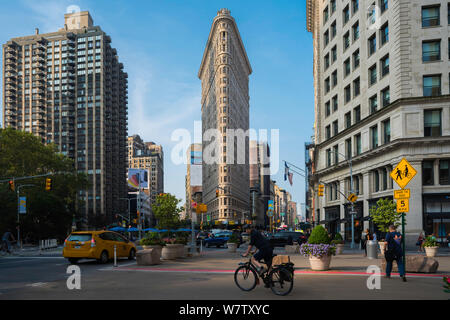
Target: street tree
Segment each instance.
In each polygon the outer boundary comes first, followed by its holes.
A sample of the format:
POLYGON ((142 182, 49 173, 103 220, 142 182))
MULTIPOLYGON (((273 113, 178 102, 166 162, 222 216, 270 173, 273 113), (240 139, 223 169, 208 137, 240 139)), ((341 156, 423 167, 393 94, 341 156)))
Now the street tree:
POLYGON ((401 224, 401 213, 398 213, 396 209, 396 204, 392 200, 388 199, 381 199, 377 201, 376 206, 370 207, 370 215, 373 221, 377 226, 380 231, 385 233, 389 231, 389 226, 393 225, 397 227, 401 224))
POLYGON ((157 220, 157 229, 173 229, 177 228, 180 224, 180 218, 179 214, 183 209, 177 205, 182 201, 174 196, 168 193, 164 193, 166 194, 161 194, 156 197, 155 203, 153 206, 153 211, 157 220))
MULTIPOLYGON (((42 143, 41 139, 29 133, 8 128, 0 130, 0 180, 54 173, 50 176, 16 181, 16 188, 21 185, 30 184, 34 186, 20 189, 20 196, 27 196, 27 213, 20 217, 21 232, 23 237, 36 241, 40 239, 53 238, 64 239, 69 231, 73 219, 81 215, 80 208, 81 203, 77 199, 77 193, 81 190, 86 190, 89 185, 87 174, 79 173, 75 170, 73 160, 58 152, 56 146, 52 144, 46 145, 42 143), (52 178, 52 188, 49 192, 45 190, 45 178, 52 178)), ((8 183, 2 183, 0 187, 0 232, 7 230, 15 231, 17 224, 17 194, 8 188, 8 183)))

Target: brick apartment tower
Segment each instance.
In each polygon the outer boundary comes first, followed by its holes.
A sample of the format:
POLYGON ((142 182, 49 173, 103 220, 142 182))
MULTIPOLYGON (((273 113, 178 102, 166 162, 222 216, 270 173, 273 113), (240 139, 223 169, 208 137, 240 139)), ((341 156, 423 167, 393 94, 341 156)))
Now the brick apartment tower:
POLYGON ((65 26, 57 32, 42 34, 36 29, 35 35, 13 38, 3 45, 3 126, 32 133, 41 138, 43 143, 54 143, 61 153, 73 159, 77 170, 88 174, 92 186, 89 190, 78 195, 83 204, 80 210, 83 216, 79 226, 85 227, 99 221, 110 224, 115 213, 126 213, 126 203, 118 199, 127 196, 126 174, 127 160, 126 148, 127 128, 127 74, 123 70, 123 64, 119 62, 116 49, 111 47, 111 38, 97 26, 94 26, 89 11, 65 14, 65 26))

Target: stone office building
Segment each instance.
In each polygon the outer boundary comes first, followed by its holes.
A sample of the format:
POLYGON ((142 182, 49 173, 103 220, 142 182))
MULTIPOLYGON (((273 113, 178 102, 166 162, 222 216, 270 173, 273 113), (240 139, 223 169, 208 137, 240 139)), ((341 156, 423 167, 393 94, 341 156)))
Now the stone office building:
POLYGON ((406 215, 406 241, 408 246, 414 246, 419 233, 423 230, 442 241, 450 229, 450 93, 449 78, 450 10, 448 1, 430 0, 379 0, 369 1, 347 0, 307 0, 307 30, 313 34, 314 54, 315 115, 315 170, 313 182, 315 191, 320 181, 326 184, 325 196, 320 198, 315 195, 316 222, 329 227, 330 231, 341 232, 349 241, 352 229, 346 196, 354 191, 358 196, 354 228, 357 241, 363 228, 375 228, 369 217, 369 209, 380 198, 393 198, 393 191, 399 188, 388 174, 405 157, 418 172, 407 187, 412 191, 409 201, 410 210, 406 215), (350 184, 349 159, 353 167, 353 189, 350 184))
POLYGON ((205 140, 205 132, 210 132, 210 128, 219 131, 218 137, 212 137, 211 141, 203 141, 202 194, 203 202, 207 205, 208 215, 213 223, 226 224, 231 221, 251 219, 250 213, 249 174, 249 140, 248 135, 243 141, 227 141, 227 130, 232 129, 247 132, 249 128, 249 76, 252 70, 236 22, 227 9, 221 9, 213 21, 198 75, 202 85, 202 132, 205 140), (227 163, 227 147, 229 151, 234 145, 235 157, 233 163, 227 163), (214 141, 218 142, 219 148, 213 152, 205 152, 205 149, 214 141), (238 148, 243 148, 244 163, 238 163, 236 155, 238 148), (211 162, 205 161, 205 158, 217 157, 218 161, 211 162), (219 194, 216 198, 216 190, 219 190, 219 194))

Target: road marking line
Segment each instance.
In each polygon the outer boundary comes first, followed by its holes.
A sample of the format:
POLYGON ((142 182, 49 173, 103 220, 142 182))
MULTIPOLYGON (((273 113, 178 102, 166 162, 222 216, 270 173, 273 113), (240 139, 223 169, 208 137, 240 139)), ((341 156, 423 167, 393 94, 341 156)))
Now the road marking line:
MULTIPOLYGON (((235 270, 219 270, 197 269, 181 269, 159 268, 140 268, 118 267, 112 267, 108 268, 98 269, 101 271, 133 271, 148 272, 152 272, 193 273, 218 274, 234 274, 235 270)), ((319 271, 298 270, 294 271, 295 274, 316 275, 343 276, 368 276, 373 275, 373 273, 357 272, 328 271, 319 271)), ((407 273, 406 276, 413 278, 437 278, 441 279, 445 274, 415 274, 407 273)), ((397 273, 392 273, 391 276, 395 276, 400 275, 397 273)), ((384 273, 381 273, 380 276, 384 276, 384 273)))
POLYGON ((25 286, 34 287, 40 287, 45 285, 48 283, 42 282, 38 282, 36 283, 28 284, 25 286))

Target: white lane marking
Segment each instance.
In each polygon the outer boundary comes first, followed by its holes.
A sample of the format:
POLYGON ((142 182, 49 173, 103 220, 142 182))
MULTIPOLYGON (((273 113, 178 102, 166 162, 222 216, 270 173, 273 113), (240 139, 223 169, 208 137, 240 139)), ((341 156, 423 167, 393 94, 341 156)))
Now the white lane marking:
POLYGON ((65 258, 61 256, 50 257, 46 257, 36 256, 38 257, 30 256, 18 256, 16 257, 7 257, 3 258, 6 260, 13 259, 65 259, 65 258))
POLYGON ((34 287, 41 287, 47 284, 48 283, 42 282, 38 282, 36 283, 28 284, 25 286, 34 287))

